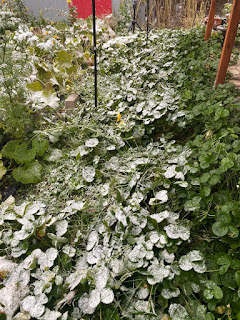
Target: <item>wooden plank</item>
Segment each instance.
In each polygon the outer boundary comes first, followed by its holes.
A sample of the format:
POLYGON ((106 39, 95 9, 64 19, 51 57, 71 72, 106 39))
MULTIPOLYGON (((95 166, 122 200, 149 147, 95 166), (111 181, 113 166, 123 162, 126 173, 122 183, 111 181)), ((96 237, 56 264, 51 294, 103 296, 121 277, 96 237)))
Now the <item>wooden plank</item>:
POLYGON ((79 99, 79 95, 75 93, 73 94, 71 94, 65 101, 65 107, 68 109, 74 109, 77 105, 77 103, 79 99))
POLYGON ((205 35, 204 41, 209 40, 214 22, 214 18, 216 10, 216 0, 211 0, 211 2, 209 14, 207 24, 205 35))
POLYGON ((217 74, 215 84, 215 88, 218 84, 222 84, 224 83, 231 55, 235 39, 237 32, 238 25, 240 18, 240 0, 234 0, 231 13, 226 35, 224 42, 223 49, 222 51, 217 74))

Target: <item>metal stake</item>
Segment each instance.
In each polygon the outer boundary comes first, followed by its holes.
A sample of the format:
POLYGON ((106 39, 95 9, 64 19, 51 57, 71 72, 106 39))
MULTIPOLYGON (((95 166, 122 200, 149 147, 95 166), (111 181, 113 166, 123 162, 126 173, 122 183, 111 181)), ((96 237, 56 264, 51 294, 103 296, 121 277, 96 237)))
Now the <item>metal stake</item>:
POLYGON ((92 0, 92 4, 93 18, 93 29, 94 47, 94 69, 95 87, 95 107, 97 110, 98 101, 97 97, 98 91, 97 80, 97 51, 96 34, 96 13, 95 0, 92 0))
POLYGON ((142 30, 136 19, 136 14, 137 4, 137 0, 133 0, 133 19, 131 23, 128 31, 131 31, 132 30, 134 34, 135 32, 135 27, 137 26, 140 30, 141 32, 142 30))
POLYGON ((147 43, 149 39, 149 0, 147 0, 147 43))

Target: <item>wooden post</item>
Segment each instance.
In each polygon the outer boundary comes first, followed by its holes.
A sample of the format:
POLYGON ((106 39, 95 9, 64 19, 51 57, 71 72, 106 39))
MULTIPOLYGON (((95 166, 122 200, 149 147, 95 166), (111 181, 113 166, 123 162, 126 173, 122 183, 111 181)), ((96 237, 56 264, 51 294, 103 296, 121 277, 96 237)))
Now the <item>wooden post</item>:
POLYGON ((216 0, 211 0, 210 10, 209 13, 206 29, 204 41, 209 40, 214 22, 214 18, 216 10, 216 0))
POLYGON ((238 25, 240 18, 240 0, 234 0, 231 13, 226 35, 225 39, 218 68, 218 70, 215 83, 215 88, 216 88, 218 84, 222 84, 224 83, 231 55, 235 39, 237 32, 238 25))

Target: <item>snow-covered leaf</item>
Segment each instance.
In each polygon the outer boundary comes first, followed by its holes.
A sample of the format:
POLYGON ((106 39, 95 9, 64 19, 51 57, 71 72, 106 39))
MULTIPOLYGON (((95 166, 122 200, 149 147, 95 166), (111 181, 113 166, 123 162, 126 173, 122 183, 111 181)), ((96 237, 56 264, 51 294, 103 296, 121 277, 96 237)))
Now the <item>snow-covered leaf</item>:
POLYGON ((96 173, 94 167, 88 166, 89 167, 84 167, 82 171, 82 175, 85 180, 90 183, 91 182, 93 182, 94 178, 96 173))
POLYGON ((163 220, 168 218, 171 213, 167 211, 165 211, 155 214, 150 215, 151 218, 157 221, 157 223, 159 223, 163 221, 163 220))
POLYGON ((31 317, 36 318, 38 318, 42 316, 45 310, 45 306, 43 304, 39 303, 35 296, 27 296, 22 302, 22 306, 23 310, 24 310, 30 313, 31 317))
POLYGON ((109 304, 113 302, 114 298, 114 294, 112 290, 108 288, 105 288, 101 290, 101 302, 103 302, 105 304, 109 304))
POLYGON ((141 300, 145 300, 149 295, 149 289, 147 288, 140 288, 137 293, 138 298, 141 300))
POLYGON ((96 231, 92 231, 89 235, 88 240, 87 249, 86 247, 87 251, 93 250, 92 249, 93 247, 98 244, 99 239, 98 232, 96 231))
POLYGON ((178 239, 180 238, 185 241, 189 239, 190 235, 190 228, 187 226, 182 225, 178 224, 171 224, 164 227, 165 232, 166 230, 167 236, 171 239, 178 239))
POLYGON ((91 307, 89 304, 89 295, 86 293, 84 293, 80 298, 78 302, 78 305, 81 311, 85 314, 93 314, 95 310, 95 308, 91 307))
POLYGON ((85 146, 89 148, 93 148, 97 146, 99 144, 99 140, 96 138, 92 138, 87 140, 86 139, 85 146))
POLYGON ((58 255, 58 250, 54 248, 50 248, 46 250, 46 253, 42 252, 40 256, 38 258, 38 262, 40 266, 42 269, 49 268, 53 266, 54 262, 58 255))
POLYGON ((190 317, 189 317, 187 312, 185 308, 182 306, 178 304, 171 304, 169 308, 169 313, 172 319, 173 320, 190 320, 190 317))
POLYGON ((148 301, 147 301, 140 300, 136 302, 135 305, 135 309, 138 311, 146 313, 150 312, 150 305, 148 301))
POLYGON ((97 269, 95 275, 94 273, 95 283, 96 288, 100 290, 104 288, 106 285, 109 278, 109 272, 108 268, 104 267, 99 267, 101 268, 97 269))
POLYGON ((187 271, 194 269, 194 271, 199 273, 203 273, 206 271, 206 267, 204 262, 204 258, 201 252, 197 250, 192 250, 194 251, 191 251, 187 254, 182 256, 179 260, 179 266, 182 270, 187 271))
POLYGON ((56 222, 56 235, 59 237, 63 236, 67 231, 68 227, 68 222, 67 220, 64 220, 56 222))
POLYGON ((94 290, 92 290, 89 296, 89 306, 90 308, 94 308, 94 309, 99 305, 100 301, 100 290, 96 289, 94 290))
POLYGON ((158 192, 157 192, 154 198, 151 198, 149 202, 150 205, 154 205, 160 203, 164 203, 168 201, 168 197, 167 192, 166 190, 162 190, 158 192))
POLYGON ((46 308, 46 310, 44 314, 40 319, 41 320, 56 320, 61 317, 62 314, 60 312, 56 311, 51 311, 50 309, 46 308))
POLYGON ((166 288, 162 290, 161 294, 165 299, 169 300, 169 299, 178 297, 180 295, 180 291, 177 287, 175 290, 166 289, 166 288))
POLYGON ((68 245, 65 245, 62 249, 62 251, 66 254, 71 258, 73 258, 75 256, 76 252, 76 248, 73 247, 68 245))
POLYGON ((57 161, 63 157, 63 154, 61 150, 54 148, 55 149, 50 149, 50 150, 46 155, 45 153, 44 160, 45 160, 49 162, 53 162, 57 161))
POLYGON ((169 179, 175 176, 177 172, 176 172, 175 168, 176 170, 176 165, 171 165, 173 166, 169 166, 164 174, 165 177, 169 179))

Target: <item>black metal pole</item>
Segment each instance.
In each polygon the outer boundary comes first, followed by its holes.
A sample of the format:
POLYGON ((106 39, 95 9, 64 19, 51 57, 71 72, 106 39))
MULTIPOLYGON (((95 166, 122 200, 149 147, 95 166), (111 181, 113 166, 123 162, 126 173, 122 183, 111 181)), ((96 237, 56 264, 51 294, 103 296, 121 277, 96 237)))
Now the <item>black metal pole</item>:
POLYGON ((93 18, 93 31, 94 49, 94 69, 95 87, 95 107, 97 110, 98 101, 97 97, 98 91, 97 80, 97 51, 96 34, 96 15, 95 4, 95 0, 92 0, 92 4, 93 18))
POLYGON ((133 29, 133 33, 135 33, 136 18, 136 6, 137 8, 136 0, 134 0, 133 5, 133 23, 132 27, 133 29))
POLYGON ((148 43, 149 35, 149 0, 147 0, 147 41, 148 43))

